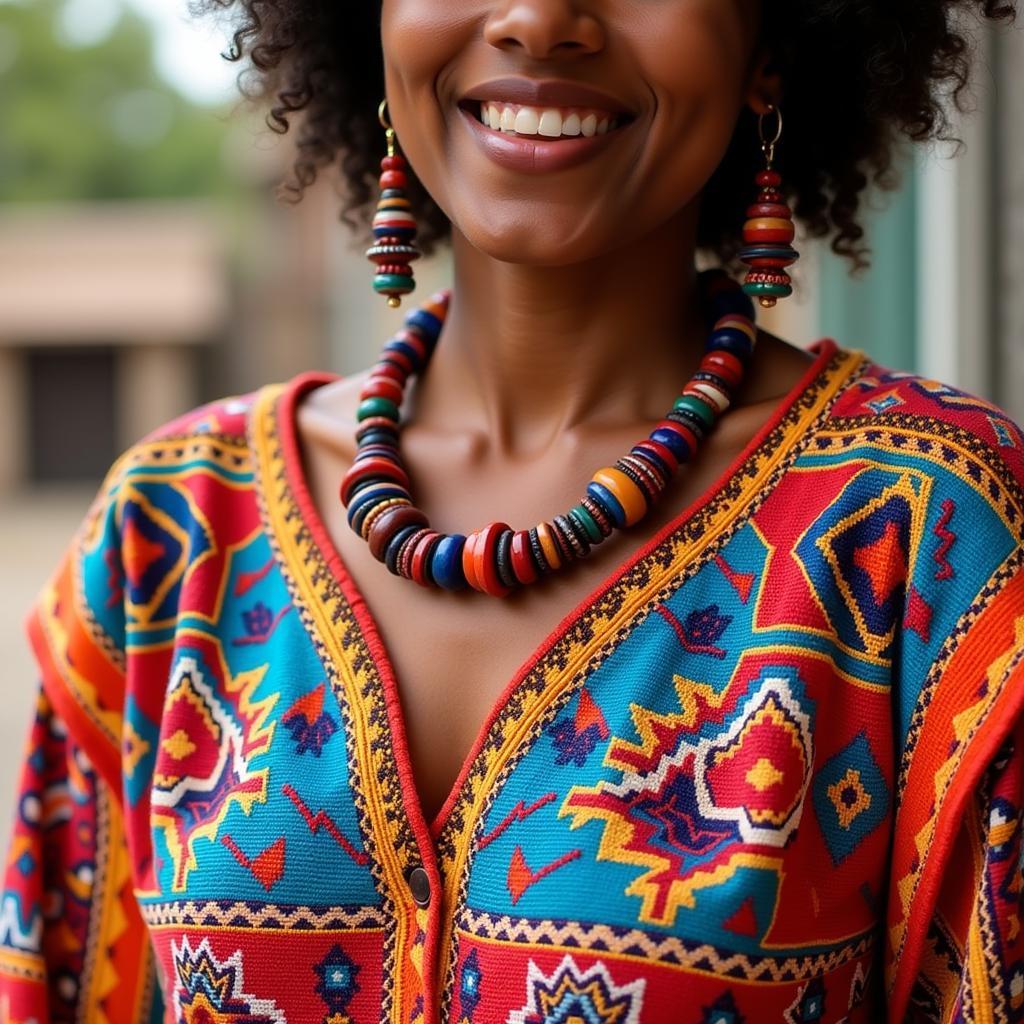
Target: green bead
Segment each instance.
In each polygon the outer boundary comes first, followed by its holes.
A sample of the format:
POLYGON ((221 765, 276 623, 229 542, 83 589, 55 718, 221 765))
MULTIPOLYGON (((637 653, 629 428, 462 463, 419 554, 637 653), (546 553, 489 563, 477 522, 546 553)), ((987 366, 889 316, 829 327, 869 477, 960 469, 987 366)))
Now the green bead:
POLYGON ((701 400, 689 395, 683 395, 676 399, 673 407, 676 411, 684 409, 693 413, 700 418, 701 422, 709 429, 714 425, 715 419, 714 414, 709 406, 701 400))
POLYGON ((379 274, 374 277, 373 286, 377 292, 388 294, 406 294, 414 290, 414 280, 411 276, 392 274, 379 274))
POLYGON ((749 296, 753 297, 764 296, 781 297, 783 298, 792 295, 792 286, 784 284, 775 284, 764 282, 754 282, 747 284, 742 284, 742 290, 749 296))
POLYGON ((577 505, 570 509, 568 514, 572 517, 582 526, 593 543, 597 544, 603 540, 603 536, 597 524, 591 515, 583 505, 577 505))
POLYGON ((398 406, 391 400, 381 397, 372 397, 362 401, 358 406, 356 416, 358 422, 374 416, 383 416, 398 423, 400 419, 398 406))

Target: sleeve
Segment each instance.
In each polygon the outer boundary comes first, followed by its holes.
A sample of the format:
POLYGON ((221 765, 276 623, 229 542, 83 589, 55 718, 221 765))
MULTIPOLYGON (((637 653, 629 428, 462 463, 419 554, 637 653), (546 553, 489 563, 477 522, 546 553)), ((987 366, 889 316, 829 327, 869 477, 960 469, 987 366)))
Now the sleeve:
POLYGON ((1024 1019, 1024 940, 1021 936, 1021 818, 1024 799, 1024 536, 1024 473, 990 459, 991 476, 967 462, 969 485, 938 481, 923 514, 919 546, 907 581, 899 670, 894 676, 895 808, 883 956, 889 1022, 1016 1021, 1024 1019))
POLYGON ((1020 718, 985 772, 982 780, 973 793, 955 831, 950 869, 942 879, 911 993, 907 1021, 1020 1021, 1024 1004, 1024 942, 1020 935, 1022 909, 1022 838, 1024 827, 1024 718, 1020 718))
POLYGON ((151 946, 135 896, 122 799, 122 710, 125 698, 125 660, 122 550, 118 519, 117 481, 125 464, 125 455, 111 469, 77 533, 25 619, 40 677, 35 716, 30 726, 4 874, 3 925, 0 935, 0 1020, 45 1022, 88 1021, 92 1024, 129 1024, 161 1020, 162 1011, 151 946))

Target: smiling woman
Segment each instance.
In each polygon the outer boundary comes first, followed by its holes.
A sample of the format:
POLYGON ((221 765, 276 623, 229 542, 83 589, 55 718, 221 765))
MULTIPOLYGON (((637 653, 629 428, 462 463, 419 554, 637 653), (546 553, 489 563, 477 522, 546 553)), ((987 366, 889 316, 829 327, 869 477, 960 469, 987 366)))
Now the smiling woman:
POLYGON ((943 131, 942 88, 967 82, 967 43, 953 25, 963 10, 1006 18, 1011 5, 915 0, 802 5, 739 0, 385 0, 383 5, 243 0, 232 56, 251 60, 250 90, 272 97, 271 123, 283 132, 300 115, 294 195, 337 160, 359 211, 380 185, 371 249, 376 287, 397 302, 411 290, 416 246, 451 238, 454 283, 410 312, 365 373, 313 371, 193 410, 142 439, 119 458, 26 623, 42 682, 6 882, 0 992, 14 1019, 110 1021, 676 1024, 686 1022, 1014 1021, 1024 998, 1020 924, 1024 729, 1024 433, 999 407, 951 386, 885 367, 827 337, 803 349, 757 328, 754 311, 788 296, 795 219, 855 262, 864 258, 857 206, 871 178, 885 177, 900 134, 918 140, 943 131), (698 251, 723 266, 697 273, 698 251), (746 263, 742 286, 725 271, 746 263))

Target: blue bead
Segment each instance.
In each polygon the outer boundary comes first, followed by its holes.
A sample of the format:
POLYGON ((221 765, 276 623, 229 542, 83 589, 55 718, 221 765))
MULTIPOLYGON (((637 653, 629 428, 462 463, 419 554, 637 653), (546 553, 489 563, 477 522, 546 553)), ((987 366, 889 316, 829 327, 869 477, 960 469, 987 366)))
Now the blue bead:
POLYGON ((592 480, 588 485, 587 490, 588 495, 600 504, 616 527, 622 529, 627 525, 627 518, 623 508, 615 496, 606 487, 592 480))
POLYGON ((359 533, 364 518, 371 508, 380 501, 386 500, 393 497, 409 497, 409 492, 392 481, 383 484, 377 479, 371 477, 360 481, 354 492, 350 498, 347 510, 347 520, 352 529, 359 533))
POLYGON ((389 238, 397 238, 404 242, 409 242, 416 236, 416 228, 403 228, 391 225, 382 225, 373 228, 373 234, 376 239, 389 238))
POLYGON ((401 352, 408 357, 417 372, 421 370, 422 366, 420 356, 417 350, 401 339, 393 338, 384 345, 384 351, 397 351, 401 352))
POLYGON ((442 322, 430 312, 422 309, 415 309, 408 314, 405 319, 406 325, 417 328, 425 334, 428 341, 433 342, 437 340, 442 328, 442 322))
POLYGON ((631 451, 631 454, 652 464, 656 468, 661 471, 666 478, 671 478, 673 475, 673 470, 666 464, 662 458, 655 453, 647 449, 638 447, 634 447, 631 451))
POLYGON ((439 587, 449 590, 457 590, 467 586, 462 566, 462 556, 466 538, 464 534, 445 535, 434 549, 430 565, 430 574, 439 587))
POLYGON ((745 363, 751 355, 753 346, 748 335, 738 328, 726 327, 713 332, 709 338, 707 344, 707 351, 722 350, 732 353, 745 363))
POLYGON ((389 541, 385 550, 384 561, 388 571, 395 575, 400 575, 397 560, 403 543, 419 530, 423 529, 422 525, 412 524, 399 530, 389 541))
POLYGON ((680 462, 685 462, 689 460, 692 454, 689 444, 676 432, 667 428, 662 427, 654 430, 649 436, 651 440, 659 442, 669 448, 680 462))

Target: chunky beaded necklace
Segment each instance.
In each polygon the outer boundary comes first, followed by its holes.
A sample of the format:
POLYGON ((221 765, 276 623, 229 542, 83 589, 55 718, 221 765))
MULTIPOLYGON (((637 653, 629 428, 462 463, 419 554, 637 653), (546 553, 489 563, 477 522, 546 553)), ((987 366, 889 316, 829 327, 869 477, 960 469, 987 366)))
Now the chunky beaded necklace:
POLYGON ((468 586, 492 596, 505 596, 518 586, 533 583, 583 557, 615 530, 633 526, 649 512, 682 464, 688 462, 728 405, 753 351, 756 338, 753 305, 740 286, 719 269, 699 274, 701 298, 710 330, 706 351, 698 368, 664 418, 624 456, 594 474, 580 502, 564 513, 526 530, 514 530, 504 522, 493 522, 467 536, 432 530, 426 515, 414 506, 399 444, 400 410, 408 377, 425 371, 438 340, 448 308, 449 292, 441 291, 405 317, 404 327, 387 342, 360 393, 356 434, 358 454, 341 482, 340 495, 350 527, 368 542, 371 553, 391 571, 425 586, 456 590, 468 586))

